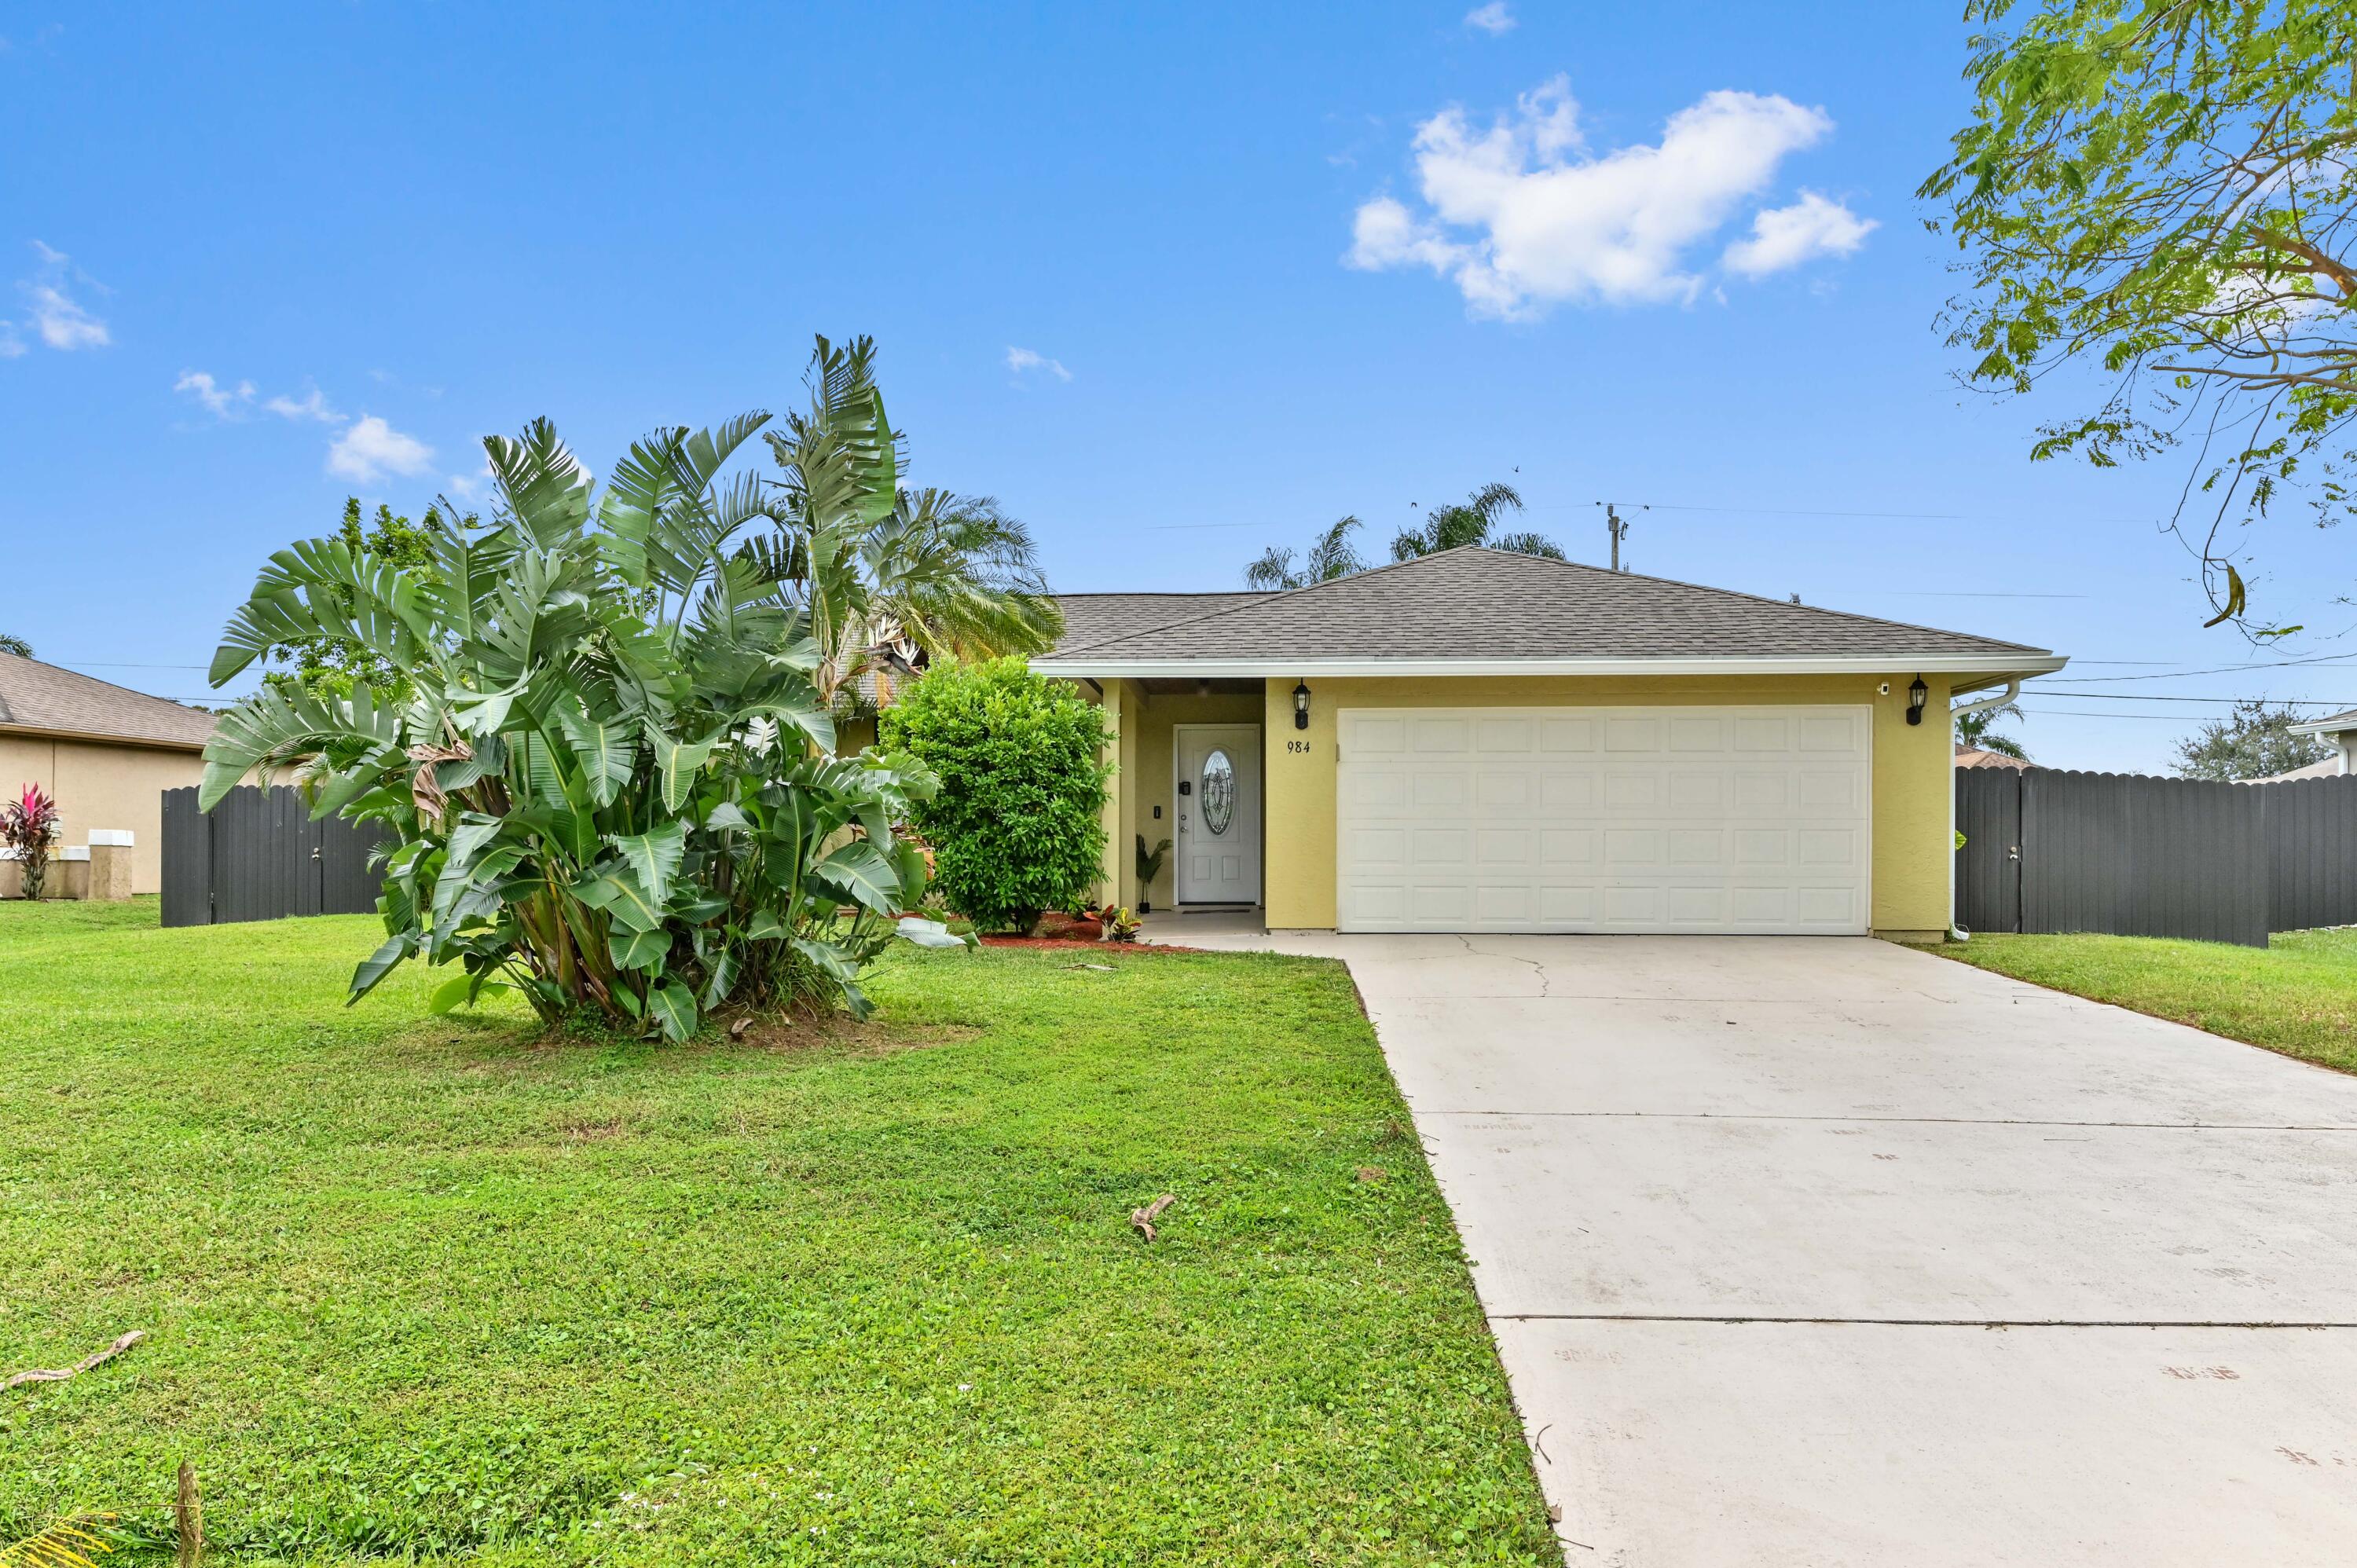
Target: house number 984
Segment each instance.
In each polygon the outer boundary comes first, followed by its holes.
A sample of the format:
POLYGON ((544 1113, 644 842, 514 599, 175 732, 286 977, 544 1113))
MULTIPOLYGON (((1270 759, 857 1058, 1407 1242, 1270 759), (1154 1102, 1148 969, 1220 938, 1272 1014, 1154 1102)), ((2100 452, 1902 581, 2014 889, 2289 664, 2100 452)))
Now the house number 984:
POLYGON ((1311 749, 1311 744, 1305 740, 1288 740, 1287 745, 1288 753, 1300 754, 1308 754, 1311 749))

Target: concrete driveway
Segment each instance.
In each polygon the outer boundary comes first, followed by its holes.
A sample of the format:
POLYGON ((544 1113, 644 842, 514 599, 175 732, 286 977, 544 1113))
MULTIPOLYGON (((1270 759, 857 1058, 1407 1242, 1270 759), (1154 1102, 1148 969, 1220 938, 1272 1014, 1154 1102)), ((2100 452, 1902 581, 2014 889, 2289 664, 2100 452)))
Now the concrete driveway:
POLYGON ((1458 1219, 1571 1563, 1592 1564, 1947 1565, 2347 1564, 2357 1561, 2357 1079, 1872 940, 1835 939, 1277 937, 1220 940, 1347 959, 1458 1219))

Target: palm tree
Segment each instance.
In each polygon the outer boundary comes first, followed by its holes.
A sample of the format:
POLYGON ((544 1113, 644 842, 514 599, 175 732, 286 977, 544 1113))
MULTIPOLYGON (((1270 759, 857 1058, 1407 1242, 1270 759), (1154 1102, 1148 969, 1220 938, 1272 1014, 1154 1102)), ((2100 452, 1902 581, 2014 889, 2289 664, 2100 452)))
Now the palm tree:
POLYGON ((1364 571, 1367 566, 1348 538, 1351 532, 1362 525, 1354 515, 1346 515, 1314 537, 1297 571, 1295 567, 1292 550, 1273 544, 1244 570, 1247 585, 1259 590, 1293 590, 1364 571))
POLYGON ((852 630, 843 662, 846 678, 872 671, 879 701, 889 701, 891 664, 915 670, 937 657, 973 660, 1044 652, 1062 635, 1062 617, 1039 561, 1036 543, 1025 524, 1004 511, 993 497, 961 497, 931 488, 898 492, 893 511, 861 541, 866 603, 864 623, 852 630))
POLYGON ((32 645, 26 639, 13 634, 0 633, 0 652, 28 660, 34 657, 32 645))
POLYGON ((1527 532, 1491 536, 1491 532, 1503 511, 1522 510, 1523 504, 1518 493, 1507 484, 1493 482, 1473 491, 1466 501, 1434 509, 1421 527, 1401 530, 1391 544, 1394 563, 1467 545, 1481 545, 1493 549, 1559 560, 1566 559, 1562 550, 1544 536, 1527 532))
POLYGON ((1995 725, 2007 716, 2020 718, 2025 715, 2018 703, 2008 703, 1990 711, 1958 714, 1953 719, 1955 740, 1961 745, 2028 761, 2030 757, 2020 742, 2007 735, 1992 733, 1995 725))
POLYGON ((820 338, 804 380, 813 395, 810 410, 789 413, 765 438, 784 478, 773 482, 778 534, 753 540, 746 553, 804 610, 810 634, 823 655, 815 678, 821 695, 832 707, 841 696, 856 698, 859 675, 875 671, 888 682, 892 660, 912 670, 936 655, 972 659, 1044 652, 1061 634, 1062 623, 1028 529, 988 498, 961 498, 946 490, 898 488, 897 431, 861 454, 893 477, 892 502, 871 516, 844 506, 815 506, 822 479, 863 439, 859 413, 876 400, 873 340, 863 337, 840 349, 820 338))

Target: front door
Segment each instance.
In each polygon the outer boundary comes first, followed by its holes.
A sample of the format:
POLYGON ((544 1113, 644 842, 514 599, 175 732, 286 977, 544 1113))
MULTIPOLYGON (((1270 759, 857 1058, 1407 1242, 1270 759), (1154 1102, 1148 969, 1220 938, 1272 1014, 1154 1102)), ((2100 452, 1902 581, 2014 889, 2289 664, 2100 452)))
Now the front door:
POLYGON ((1257 904, 1261 892, 1261 744, 1259 725, 1179 725, 1176 731, 1177 890, 1179 903, 1257 904))

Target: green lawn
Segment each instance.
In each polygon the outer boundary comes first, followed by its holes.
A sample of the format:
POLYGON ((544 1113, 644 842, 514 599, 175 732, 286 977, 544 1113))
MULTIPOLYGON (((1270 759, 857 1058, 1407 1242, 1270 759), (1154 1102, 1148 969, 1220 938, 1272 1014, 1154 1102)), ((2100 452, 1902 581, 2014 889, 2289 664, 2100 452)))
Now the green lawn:
POLYGON ((424 972, 404 971, 356 1010, 340 1005, 349 967, 377 940, 370 918, 157 930, 151 902, 112 930, 85 906, 0 909, 0 1371, 69 1363, 135 1326, 152 1337, 91 1374, 0 1396, 0 1542, 66 1509, 121 1509, 138 1545, 110 1562, 153 1560, 179 1459, 196 1463, 217 1562, 457 1559, 483 1563, 1560 1563, 1449 1220, 1340 967, 1274 956, 1124 954, 1100 973, 1075 952, 900 953, 875 977, 884 1026, 739 1045, 539 1044, 521 1016, 429 1020, 424 972), (1151 1247, 1126 1229, 1127 1210, 1163 1191, 1178 1196, 1151 1247))
POLYGON ((1950 943, 1933 950, 1946 956, 2026 981, 2169 1019, 2342 1070, 2357 1071, 2357 929, 2277 933, 2266 950, 2194 941, 2093 935, 1975 935, 1969 943, 1950 943))

